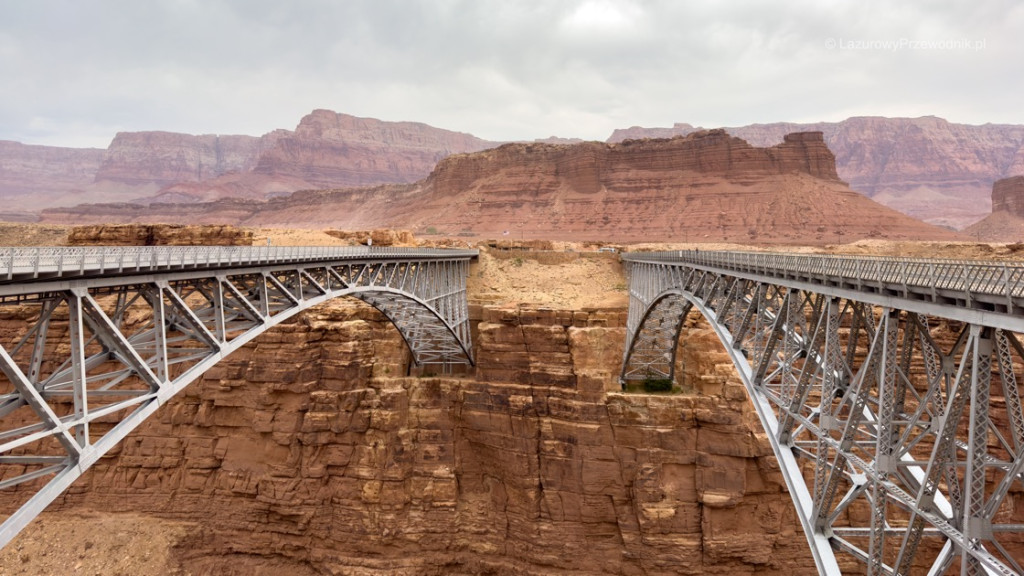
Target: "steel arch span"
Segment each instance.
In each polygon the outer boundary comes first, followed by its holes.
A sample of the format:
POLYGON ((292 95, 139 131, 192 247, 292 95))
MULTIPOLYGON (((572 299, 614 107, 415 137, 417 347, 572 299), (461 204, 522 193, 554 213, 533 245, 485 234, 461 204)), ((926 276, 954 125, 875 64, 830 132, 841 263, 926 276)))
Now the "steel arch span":
POLYGON ((747 389, 778 460, 819 571, 831 575, 859 562, 865 574, 1023 574, 1024 558, 1024 416, 1019 389, 1024 353, 1020 332, 1024 331, 1024 265, 963 261, 815 256, 724 252, 671 252, 623 255, 629 272, 630 308, 621 382, 675 377, 675 352, 686 315, 693 309, 704 315, 720 337, 747 389))
POLYGON ((293 315, 334 298, 350 295, 380 310, 396 326, 417 364, 473 364, 466 286, 469 263, 477 251, 362 248, 185 248, 0 249, 0 314, 5 315, 7 333, 0 336, 0 490, 17 487, 28 499, 0 525, 1 548, 85 471, 168 400, 226 356, 293 315))

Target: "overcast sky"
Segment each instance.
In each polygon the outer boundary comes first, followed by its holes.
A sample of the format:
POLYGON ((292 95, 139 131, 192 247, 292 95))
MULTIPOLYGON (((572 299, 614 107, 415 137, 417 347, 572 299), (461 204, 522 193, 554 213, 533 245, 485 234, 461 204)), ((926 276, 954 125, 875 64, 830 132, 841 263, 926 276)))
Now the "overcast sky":
POLYGON ((552 135, 605 140, 615 128, 689 123, 709 128, 781 121, 836 121, 855 115, 911 116, 934 115, 964 123, 1024 123, 1024 4, 1015 0, 931 1, 852 0, 847 1, 509 0, 0 0, 0 140, 77 147, 106 147, 117 131, 161 130, 199 134, 262 134, 277 128, 293 129, 304 115, 317 108, 392 121, 417 121, 494 140, 533 139, 552 135))

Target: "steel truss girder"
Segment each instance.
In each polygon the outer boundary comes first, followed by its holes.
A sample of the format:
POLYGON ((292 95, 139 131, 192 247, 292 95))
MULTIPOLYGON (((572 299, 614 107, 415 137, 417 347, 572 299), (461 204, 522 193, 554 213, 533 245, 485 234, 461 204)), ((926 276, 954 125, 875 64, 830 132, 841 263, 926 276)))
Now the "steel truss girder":
POLYGON ((1024 524, 1014 506, 1024 488, 1024 416, 1018 386, 1024 354, 1019 335, 996 326, 1019 323, 1010 319, 993 323, 965 323, 937 313, 930 315, 786 285, 774 278, 741 277, 677 261, 660 262, 647 256, 627 261, 631 299, 621 382, 651 377, 674 378, 674 355, 686 314, 695 309, 706 317, 721 339, 747 389, 779 462, 820 573, 840 574, 837 552, 861 561, 867 574, 944 574, 958 566, 961 574, 1023 574, 1020 543, 1024 524), (1006 405, 991 403, 991 390, 1002 389, 1006 405))
POLYGON ((0 371, 8 382, 0 381, 0 489, 22 485, 32 496, 0 525, 0 548, 8 542, 78 477, 168 400, 226 356, 297 313, 337 297, 352 296, 380 310, 398 330, 417 364, 473 364, 466 284, 470 257, 389 258, 332 262, 295 262, 284 265, 127 277, 118 282, 108 278, 56 283, 46 281, 6 286, 2 303, 19 305, 21 310, 36 308, 39 312, 26 315, 27 328, 18 342, 0 348, 0 371))

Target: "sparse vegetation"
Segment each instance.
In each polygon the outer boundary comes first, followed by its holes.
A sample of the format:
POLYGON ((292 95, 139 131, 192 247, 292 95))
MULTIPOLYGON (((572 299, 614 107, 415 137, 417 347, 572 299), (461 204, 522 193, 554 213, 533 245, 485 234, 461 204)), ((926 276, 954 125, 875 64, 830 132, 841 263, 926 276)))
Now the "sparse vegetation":
POLYGON ((671 392, 674 384, 672 379, 668 378, 661 378, 647 377, 642 384, 644 392, 653 393, 671 392))

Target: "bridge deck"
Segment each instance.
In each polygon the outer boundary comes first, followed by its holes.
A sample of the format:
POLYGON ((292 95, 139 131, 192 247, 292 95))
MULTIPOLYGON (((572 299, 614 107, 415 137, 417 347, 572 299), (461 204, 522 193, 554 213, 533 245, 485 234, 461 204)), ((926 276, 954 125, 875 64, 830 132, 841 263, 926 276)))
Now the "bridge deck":
POLYGON ((30 285, 35 282, 68 279, 111 277, 195 270, 199 271, 307 263, 311 264, 363 260, 388 260, 413 258, 418 260, 474 258, 478 256, 478 250, 458 250, 393 247, 306 247, 162 246, 158 247, 18 247, 0 248, 0 295, 39 290, 30 285))
POLYGON ((753 280, 772 281, 781 285, 860 301, 881 306, 892 306, 921 313, 942 315, 957 320, 1024 332, 1024 317, 1019 316, 1024 307, 1024 262, 997 262, 978 260, 933 259, 745 252, 689 251, 630 253, 622 255, 624 261, 672 265, 685 264, 696 268, 753 280))

